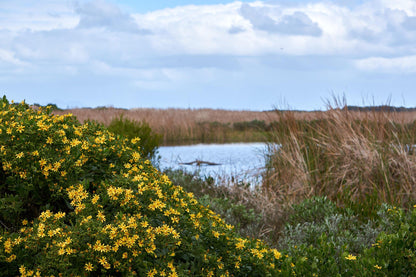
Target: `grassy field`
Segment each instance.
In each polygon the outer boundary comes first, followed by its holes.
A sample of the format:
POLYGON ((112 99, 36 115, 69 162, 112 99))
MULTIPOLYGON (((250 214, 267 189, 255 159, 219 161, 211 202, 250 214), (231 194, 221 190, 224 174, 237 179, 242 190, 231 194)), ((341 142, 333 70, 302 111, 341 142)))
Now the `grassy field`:
MULTIPOLYGON (((53 112, 59 114, 71 113, 77 117, 80 122, 84 122, 88 120, 93 120, 108 126, 116 118, 120 117, 122 114, 124 118, 140 122, 143 121, 147 122, 154 132, 162 135, 162 145, 170 145, 203 143, 250 142, 266 141, 270 128, 270 124, 278 119, 278 115, 273 111, 266 111, 262 112, 254 111, 240 111, 205 109, 132 109, 128 110, 112 108, 97 108, 93 109, 86 108, 82 109, 72 109, 53 112)), ((295 115, 300 119, 311 119, 315 116, 315 112, 309 113, 299 112, 295 115)))
MULTIPOLYGON (((135 139, 120 139, 100 125, 92 123, 82 125, 72 116, 52 116, 46 111, 35 111, 24 105, 11 105, 3 98, 0 113, 1 162, 0 219, 2 234, 0 246, 0 276, 30 276, 41 272, 48 275, 123 276, 401 276, 413 276, 416 271, 416 157, 414 151, 416 128, 414 112, 364 111, 332 108, 325 112, 306 113, 285 111, 268 112, 268 119, 257 117, 231 118, 233 113, 246 113, 258 116, 264 113, 232 112, 213 125, 226 124, 251 133, 250 124, 267 130, 269 145, 282 145, 272 150, 262 182, 257 188, 243 182, 220 186, 210 177, 203 178, 181 171, 159 172, 137 152, 140 141, 135 139)), ((96 114, 113 112, 113 116, 107 123, 91 116, 83 118, 73 110, 61 113, 71 112, 81 120, 91 119, 107 124, 124 112, 105 108, 93 110, 96 114)), ((197 124, 196 115, 186 117, 184 111, 182 120, 178 119, 166 127, 176 131, 186 119, 197 124)), ((144 118, 130 118, 140 121, 144 118)))
MULTIPOLYGON (((113 120, 122 116, 127 119, 139 122, 146 121, 155 133, 162 134, 162 145, 175 145, 201 143, 253 142, 268 141, 270 136, 281 118, 282 113, 274 111, 241 111, 206 109, 153 109, 147 108, 126 110, 108 107, 90 108, 59 110, 54 111, 54 114, 60 115, 70 113, 76 116, 81 123, 90 120, 96 121, 108 127, 113 120)), ((302 112, 304 111, 284 111, 283 114, 289 114, 293 119, 309 121, 331 117, 331 113, 324 111, 302 112)), ((409 112, 389 113, 389 120, 401 123, 412 123, 416 118, 416 111, 407 111, 409 112)), ((375 113, 371 112, 350 111, 349 114, 351 120, 356 119, 365 119, 375 113)))
POLYGON ((303 276, 412 276, 416 269, 416 258, 413 253, 416 236, 416 155, 413 147, 416 143, 415 112, 369 111, 352 111, 336 108, 320 113, 314 113, 310 119, 300 118, 297 112, 276 112, 276 123, 270 133, 269 142, 283 146, 275 148, 267 165, 268 169, 263 177, 263 184, 254 189, 248 184, 233 184, 229 186, 216 186, 211 179, 199 179, 184 172, 168 172, 169 177, 176 183, 195 193, 201 203, 208 205, 228 222, 236 226, 241 235, 258 238, 279 249, 284 249, 294 261, 294 273, 303 276))

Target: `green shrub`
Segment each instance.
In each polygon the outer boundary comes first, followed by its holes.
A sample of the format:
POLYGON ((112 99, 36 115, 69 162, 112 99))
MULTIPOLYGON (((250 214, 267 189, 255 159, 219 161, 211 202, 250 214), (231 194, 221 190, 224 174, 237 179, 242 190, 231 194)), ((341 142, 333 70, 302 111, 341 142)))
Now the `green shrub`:
POLYGON ((235 130, 242 131, 252 130, 259 131, 267 131, 268 129, 268 127, 264 120, 254 120, 250 121, 238 122, 233 123, 233 127, 235 130))
POLYGON ((416 208, 406 213, 402 210, 394 207, 384 206, 384 208, 379 212, 382 217, 382 223, 387 223, 388 227, 378 236, 377 241, 371 248, 365 250, 362 256, 362 260, 368 263, 375 262, 379 268, 389 276, 414 276, 416 269, 416 257, 415 253, 416 245, 416 208))
POLYGON ((275 276, 287 266, 285 258, 278 250, 268 248, 262 241, 239 237, 230 225, 226 224, 219 216, 199 203, 192 194, 185 192, 182 187, 173 185, 167 177, 155 169, 147 159, 143 159, 138 151, 138 139, 119 139, 100 125, 90 123, 81 125, 71 115, 53 116, 49 111, 42 108, 36 111, 25 104, 10 105, 5 97, 0 102, 0 160, 2 171, 0 177, 0 209, 1 213, 0 262, 0 276, 31 276, 35 275, 52 276, 264 276, 275 276))
POLYGON ((348 209, 338 208, 332 202, 325 198, 320 197, 307 200, 294 207, 292 214, 279 242, 279 247, 288 251, 290 261, 294 264, 293 271, 299 276, 413 276, 416 269, 415 247, 416 243, 416 208, 406 212, 401 209, 385 204, 377 207, 377 215, 366 222, 361 221, 356 213, 348 209), (323 211, 316 216, 315 212, 319 210, 323 211))
POLYGON ((148 123, 144 122, 146 121, 139 122, 125 118, 121 114, 121 116, 113 119, 108 127, 108 130, 113 133, 129 139, 140 138, 140 150, 143 156, 151 160, 156 158, 157 149, 160 145, 162 137, 161 135, 154 133, 148 123))
POLYGON ((292 252, 296 252, 298 246, 303 244, 308 246, 319 247, 323 239, 328 243, 331 243, 337 254, 334 258, 338 257, 338 261, 342 256, 343 251, 347 250, 355 254, 359 253, 365 248, 370 246, 376 241, 376 237, 381 231, 377 220, 365 222, 360 221, 359 217, 350 210, 337 208, 336 205, 325 197, 316 197, 308 199, 293 207, 293 214, 289 216, 288 224, 286 226, 279 241, 279 246, 292 252), (325 234, 324 239, 321 235, 325 234))

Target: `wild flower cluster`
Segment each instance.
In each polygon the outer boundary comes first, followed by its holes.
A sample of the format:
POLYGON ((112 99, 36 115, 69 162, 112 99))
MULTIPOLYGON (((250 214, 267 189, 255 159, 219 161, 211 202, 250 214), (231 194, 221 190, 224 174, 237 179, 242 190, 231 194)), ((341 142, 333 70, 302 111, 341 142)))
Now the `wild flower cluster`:
POLYGON ((149 162, 140 156, 139 139, 119 140, 102 126, 91 122, 81 125, 72 115, 53 116, 47 108, 33 109, 24 103, 12 104, 4 96, 0 103, 0 221, 2 232, 0 239, 0 276, 212 276, 275 276, 288 265, 286 257, 276 250, 268 248, 262 241, 239 237, 230 225, 225 224, 221 218, 196 200, 193 195, 172 184, 168 178, 156 170, 149 162))

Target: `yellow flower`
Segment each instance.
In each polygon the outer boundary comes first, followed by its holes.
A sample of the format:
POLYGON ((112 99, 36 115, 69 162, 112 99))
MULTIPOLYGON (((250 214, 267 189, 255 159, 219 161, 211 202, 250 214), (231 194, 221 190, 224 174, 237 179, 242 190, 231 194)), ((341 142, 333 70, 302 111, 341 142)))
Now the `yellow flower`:
POLYGON ((238 241, 240 242, 236 243, 236 249, 240 250, 244 248, 246 241, 245 239, 240 239, 239 237, 238 241))
POLYGON ((154 201, 148 206, 149 209, 153 211, 157 209, 161 209, 160 210, 166 207, 166 204, 161 201, 158 199, 154 201))
POLYGON ((96 204, 100 197, 99 195, 95 195, 92 199, 92 201, 91 199, 92 204, 96 204))
POLYGON ((39 217, 42 221, 46 221, 45 220, 53 215, 51 211, 49 210, 45 210, 47 211, 42 212, 40 216, 39 217))
POLYGON ((26 172, 22 171, 23 172, 19 172, 19 174, 20 178, 25 179, 26 179, 27 175, 26 172))
POLYGON ((106 220, 105 217, 104 213, 102 211, 98 211, 97 218, 99 221, 104 222, 106 220))
POLYGON ((70 143, 71 147, 75 147, 80 144, 81 144, 81 141, 77 139, 72 139, 70 143))
POLYGON ((350 260, 356 260, 356 256, 355 256, 351 254, 349 254, 349 255, 345 257, 345 259, 350 260))
POLYGON ((83 165, 81 164, 83 164, 81 160, 78 159, 75 163, 75 166, 79 167, 83 165))
POLYGON ((102 137, 96 137, 95 139, 95 143, 100 144, 104 144, 105 142, 105 136, 100 136, 102 137))
POLYGON ((11 262, 16 259, 16 255, 13 254, 7 258, 6 257, 6 261, 10 263, 11 262))
POLYGON ((22 133, 24 130, 25 126, 20 125, 17 127, 17 131, 20 133, 22 133))
POLYGON ((280 252, 275 249, 272 249, 272 251, 274 255, 275 259, 280 259, 281 257, 282 256, 280 252))
POLYGON ((133 138, 131 141, 132 144, 135 144, 140 141, 140 138, 136 137, 137 138, 133 138))
POLYGON ((139 161, 140 157, 140 153, 138 152, 134 152, 132 155, 132 156, 135 162, 136 160, 136 162, 139 161))
POLYGON ((40 158, 39 163, 41 166, 45 166, 47 162, 45 159, 41 159, 40 158))
POLYGON ((105 257, 103 257, 99 259, 99 263, 106 269, 110 269, 111 267, 111 266, 107 261, 105 257))
POLYGON ((373 266, 377 269, 381 269, 382 267, 377 265, 373 266))
POLYGON ((150 270, 147 274, 147 277, 153 277, 154 276, 159 272, 155 269, 150 270))
POLYGON ((17 154, 16 153, 16 158, 20 159, 21 158, 25 155, 23 154, 25 153, 21 152, 17 154))
POLYGON ((57 213, 53 216, 57 219, 59 219, 65 217, 66 213, 65 215, 65 212, 59 212, 57 213))

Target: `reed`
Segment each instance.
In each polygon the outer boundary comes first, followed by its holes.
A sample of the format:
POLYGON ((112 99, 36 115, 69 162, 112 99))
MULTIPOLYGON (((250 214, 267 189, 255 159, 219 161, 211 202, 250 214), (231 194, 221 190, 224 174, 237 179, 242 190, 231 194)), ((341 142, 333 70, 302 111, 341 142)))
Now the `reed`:
POLYGON ((162 135, 163 138, 162 145, 183 144, 188 144, 206 142, 215 142, 222 143, 226 142, 265 141, 264 129, 248 128, 249 129, 234 128, 234 123, 250 122, 254 121, 263 122, 268 125, 277 118, 274 112, 270 111, 261 112, 255 111, 238 111, 207 109, 130 109, 130 110, 111 108, 85 108, 81 109, 72 109, 61 111, 54 111, 55 114, 73 113, 81 123, 87 120, 92 120, 103 124, 108 127, 114 119, 119 118, 122 114, 125 119, 148 123, 152 130, 157 133, 162 135))
POLYGON ((316 116, 313 120, 298 120, 293 112, 277 112, 279 117, 278 122, 274 127, 271 146, 273 153, 270 159, 264 183, 263 189, 267 191, 274 191, 283 198, 285 203, 295 203, 313 196, 326 196, 340 205, 347 206, 361 212, 365 215, 371 214, 377 203, 387 203, 407 207, 416 201, 416 157, 413 150, 416 138, 416 127, 414 113, 399 113, 387 111, 351 112, 337 101, 334 106, 329 106, 327 111, 316 116))

